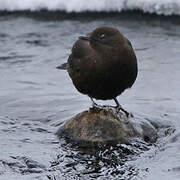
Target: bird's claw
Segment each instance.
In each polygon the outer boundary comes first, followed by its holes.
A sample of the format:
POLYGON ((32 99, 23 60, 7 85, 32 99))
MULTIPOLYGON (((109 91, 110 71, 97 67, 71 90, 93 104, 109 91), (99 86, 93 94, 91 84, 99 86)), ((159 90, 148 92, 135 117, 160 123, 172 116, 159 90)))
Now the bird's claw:
POLYGON ((120 111, 124 112, 127 118, 129 117, 133 117, 132 113, 130 113, 125 110, 120 106, 116 106, 116 112, 119 113, 120 111))

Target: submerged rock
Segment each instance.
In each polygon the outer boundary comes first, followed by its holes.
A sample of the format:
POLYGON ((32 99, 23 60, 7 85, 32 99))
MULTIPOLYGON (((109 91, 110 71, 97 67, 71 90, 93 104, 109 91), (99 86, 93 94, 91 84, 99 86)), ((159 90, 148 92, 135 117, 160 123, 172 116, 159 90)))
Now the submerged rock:
POLYGON ((59 138, 64 138, 73 141, 77 142, 98 143, 104 144, 105 143, 126 143, 130 142, 134 138, 141 138, 148 142, 152 143, 156 141, 157 137, 157 130, 152 125, 152 124, 145 120, 143 121, 138 121, 133 118, 127 118, 124 114, 115 112, 115 109, 108 107, 98 109, 100 108, 91 108, 87 111, 82 112, 78 114, 65 123, 58 131, 57 134, 59 138))

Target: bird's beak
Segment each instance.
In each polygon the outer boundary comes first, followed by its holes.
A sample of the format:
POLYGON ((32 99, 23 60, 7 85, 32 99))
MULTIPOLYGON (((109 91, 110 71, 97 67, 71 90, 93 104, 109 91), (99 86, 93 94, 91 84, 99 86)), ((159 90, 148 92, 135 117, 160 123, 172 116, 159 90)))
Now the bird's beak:
POLYGON ((90 36, 80 36, 79 39, 90 41, 91 40, 90 36))

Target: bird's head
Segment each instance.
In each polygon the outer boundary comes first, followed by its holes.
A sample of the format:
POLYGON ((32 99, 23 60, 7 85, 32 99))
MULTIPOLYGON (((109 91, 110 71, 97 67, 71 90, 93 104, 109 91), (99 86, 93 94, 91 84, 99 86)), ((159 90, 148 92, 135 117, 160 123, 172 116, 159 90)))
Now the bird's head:
POLYGON ((90 41, 90 42, 92 45, 101 46, 108 46, 113 48, 117 48, 122 42, 123 44, 124 39, 122 34, 116 28, 108 27, 100 27, 98 28, 97 28, 86 36, 81 36, 79 37, 80 39, 90 41))

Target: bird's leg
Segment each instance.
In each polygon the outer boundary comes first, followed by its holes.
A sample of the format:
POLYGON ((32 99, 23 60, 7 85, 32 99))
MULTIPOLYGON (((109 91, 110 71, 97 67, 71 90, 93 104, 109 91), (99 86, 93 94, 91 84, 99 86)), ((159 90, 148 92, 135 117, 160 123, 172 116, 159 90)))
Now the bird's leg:
POLYGON ((100 108, 100 109, 104 107, 100 105, 99 105, 96 103, 95 102, 91 96, 90 98, 92 102, 92 106, 95 108, 100 108))
POLYGON ((97 105, 91 96, 90 98, 92 102, 92 106, 96 106, 97 105))
POLYGON ((122 107, 119 103, 117 99, 118 98, 114 98, 114 100, 117 106, 116 107, 116 108, 119 113, 119 110, 123 111, 126 115, 128 118, 130 114, 128 113, 130 112, 128 112, 122 108, 122 107))

